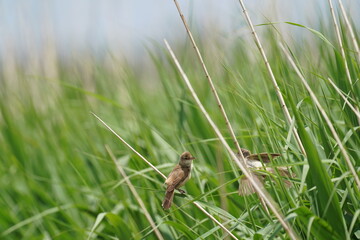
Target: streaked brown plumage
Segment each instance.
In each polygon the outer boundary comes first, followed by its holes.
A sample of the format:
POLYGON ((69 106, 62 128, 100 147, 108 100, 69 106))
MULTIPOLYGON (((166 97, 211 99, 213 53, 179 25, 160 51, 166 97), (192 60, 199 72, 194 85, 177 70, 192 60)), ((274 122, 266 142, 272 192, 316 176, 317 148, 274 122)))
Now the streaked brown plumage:
MULTIPOLYGON (((255 173, 253 176, 258 178, 258 180, 263 181, 265 178, 266 174, 255 171, 258 170, 264 170, 270 173, 276 173, 277 170, 281 176, 288 177, 295 177, 295 175, 290 173, 286 167, 276 167, 276 169, 270 167, 266 167, 266 164, 277 157, 281 155, 277 153, 267 153, 251 154, 249 150, 245 149, 241 149, 247 165, 249 169, 255 173), (263 165, 264 162, 265 168, 263 165)), ((255 193, 255 190, 249 180, 249 179, 244 176, 240 179, 239 188, 239 195, 249 195, 255 193)), ((287 188, 291 186, 291 182, 287 180, 283 180, 287 188)), ((239 158, 242 156, 238 153, 239 158)))
POLYGON ((165 183, 167 186, 165 197, 165 198, 162 204, 162 207, 166 210, 170 208, 173 200, 174 194, 175 189, 179 190, 182 194, 186 192, 178 188, 182 187, 186 182, 187 182, 191 175, 191 167, 193 159, 196 159, 188 152, 183 152, 185 153, 181 154, 179 164, 175 166, 175 167, 169 175, 165 183))

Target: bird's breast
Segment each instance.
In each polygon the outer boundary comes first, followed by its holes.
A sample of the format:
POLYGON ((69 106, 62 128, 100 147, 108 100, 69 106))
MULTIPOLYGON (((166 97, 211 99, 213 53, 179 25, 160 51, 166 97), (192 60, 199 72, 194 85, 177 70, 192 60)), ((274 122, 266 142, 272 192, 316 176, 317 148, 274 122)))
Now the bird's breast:
POLYGON ((178 187, 182 187, 191 177, 191 169, 190 167, 189 172, 187 177, 183 179, 183 181, 179 183, 178 187))
POLYGON ((261 162, 260 161, 248 160, 247 163, 248 167, 251 168, 260 169, 258 168, 263 168, 263 166, 261 162))

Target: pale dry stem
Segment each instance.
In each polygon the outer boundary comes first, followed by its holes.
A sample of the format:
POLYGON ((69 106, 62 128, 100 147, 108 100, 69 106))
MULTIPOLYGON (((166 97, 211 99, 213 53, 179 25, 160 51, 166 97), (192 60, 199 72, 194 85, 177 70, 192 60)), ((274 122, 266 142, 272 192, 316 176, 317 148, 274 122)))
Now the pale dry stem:
MULTIPOLYGON (((292 121, 289 111, 287 107, 284 99, 281 92, 276 79, 274 75, 269 62, 266 55, 259 38, 257 34, 243 2, 243 0, 239 0, 239 2, 243 11, 244 15, 252 34, 254 38, 255 43, 259 50, 266 66, 267 70, 269 74, 275 90, 282 109, 286 119, 289 125, 291 125, 292 121)), ((305 156, 307 154, 306 153, 296 128, 293 128, 293 133, 296 140, 300 149, 305 156)))
MULTIPOLYGON (((143 160, 152 168, 166 180, 167 178, 163 173, 154 166, 132 147, 111 128, 100 118, 96 115, 97 114, 92 113, 98 120, 122 142, 131 150, 136 154, 143 160)), ((196 202, 192 202, 196 207, 206 215, 213 221, 222 229, 227 233, 234 239, 238 239, 235 235, 231 233, 228 229, 213 216, 209 213, 202 207, 196 202)))
POLYGON ((241 149, 238 142, 235 134, 228 118, 224 108, 219 97, 210 75, 204 62, 201 54, 193 37, 189 27, 182 12, 178 3, 177 0, 173 0, 176 6, 183 23, 194 49, 203 69, 206 77, 210 85, 212 91, 216 100, 218 106, 225 120, 225 122, 228 128, 230 133, 233 140, 233 142, 238 152, 241 153, 241 149))
POLYGON ((341 36, 338 24, 336 18, 335 13, 333 7, 332 0, 328 0, 333 21, 336 33, 337 38, 340 46, 341 53, 344 63, 346 74, 347 77, 350 84, 351 89, 352 87, 352 81, 350 73, 348 66, 346 57, 345 53, 341 36))
POLYGON ((335 139, 335 140, 339 147, 341 152, 344 157, 349 169, 353 176, 355 180, 357 186, 360 190, 360 180, 353 165, 352 164, 349 156, 346 151, 342 142, 329 118, 317 98, 315 94, 311 89, 309 85, 302 74, 289 53, 285 49, 284 47, 280 42, 279 45, 282 50, 288 59, 290 63, 301 80, 301 81, 307 90, 309 92, 310 96, 315 103, 320 112, 327 124, 329 128, 335 139))
POLYGON ((360 63, 360 53, 359 46, 356 39, 353 28, 352 27, 349 20, 346 12, 343 6, 342 1, 343 0, 338 0, 342 14, 344 18, 344 19, 349 31, 351 39, 355 48, 357 58, 359 65, 360 63))
POLYGON ((348 101, 348 97, 345 96, 342 92, 329 77, 328 80, 337 92, 343 99, 345 102, 356 115, 358 118, 359 120, 360 118, 360 112, 348 101))
MULTIPOLYGON (((191 42, 198 58, 200 62, 206 77, 210 85, 211 90, 213 93, 218 106, 222 114, 229 131, 233 140, 233 142, 238 152, 241 156, 244 160, 245 159, 243 155, 242 154, 241 148, 238 142, 235 134, 226 113, 218 94, 214 84, 205 64, 201 54, 193 37, 191 31, 189 27, 178 3, 177 0, 173 0, 176 6, 183 23, 191 42)), ((261 202, 263 206, 267 213, 269 213, 269 211, 263 199, 259 196, 261 202)))
POLYGON ((122 138, 111 128, 101 119, 96 115, 97 114, 92 113, 103 125, 119 139, 124 144, 138 156, 144 161, 159 174, 165 179, 167 178, 166 176, 153 165, 147 160, 139 153, 130 145, 122 138))
POLYGON ((175 55, 166 40, 164 40, 167 48, 171 56, 183 79, 191 93, 195 101, 206 118, 220 140, 228 152, 231 157, 249 180, 259 195, 267 204, 292 239, 297 239, 295 233, 291 227, 284 219, 285 219, 278 209, 275 203, 271 197, 266 191, 263 186, 261 182, 252 176, 252 173, 248 169, 245 163, 244 158, 241 150, 240 152, 241 158, 237 157, 228 144, 218 128, 213 121, 205 109, 194 90, 187 76, 183 70, 175 55))
POLYGON ((132 193, 143 211, 145 216, 149 222, 152 228, 158 239, 163 240, 164 240, 163 236, 162 235, 158 229, 150 214, 147 210, 144 203, 141 198, 137 192, 135 188, 127 176, 127 175, 123 169, 117 162, 115 157, 110 148, 106 145, 105 147, 107 151, 117 168, 120 173, 123 177, 129 188, 132 193))

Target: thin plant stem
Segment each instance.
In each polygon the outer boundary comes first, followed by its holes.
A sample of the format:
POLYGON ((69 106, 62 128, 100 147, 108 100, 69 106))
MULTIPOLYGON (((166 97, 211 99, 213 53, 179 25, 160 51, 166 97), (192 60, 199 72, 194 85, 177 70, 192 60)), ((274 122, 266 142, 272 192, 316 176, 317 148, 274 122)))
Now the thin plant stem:
POLYGON ((357 186, 360 190, 360 180, 353 165, 352 164, 349 156, 346 151, 342 142, 329 118, 317 98, 315 94, 311 89, 309 85, 302 74, 289 53, 285 49, 284 47, 280 42, 279 45, 282 50, 288 59, 290 63, 301 80, 303 84, 309 93, 312 99, 315 103, 321 114, 325 120, 339 147, 341 152, 343 155, 350 171, 352 174, 355 180, 357 186))
MULTIPOLYGON (((286 119, 289 125, 291 125, 292 119, 291 117, 288 109, 279 87, 276 79, 274 75, 271 67, 264 50, 250 18, 243 2, 243 0, 239 0, 239 2, 243 11, 244 15, 252 34, 254 38, 255 43, 259 50, 266 66, 267 70, 269 74, 275 90, 282 109, 286 119)), ((296 141, 301 151, 305 156, 307 154, 306 153, 296 128, 293 128, 293 133, 296 141)))
POLYGON ((162 235, 156 226, 156 225, 146 208, 144 203, 141 198, 137 192, 135 188, 127 176, 127 175, 121 166, 118 164, 114 155, 110 148, 107 146, 105 146, 105 147, 107 151, 121 175, 122 175, 129 188, 132 193, 143 211, 145 216, 149 222, 152 228, 158 239, 163 240, 164 240, 163 236, 162 235))
POLYGON ((350 84, 351 89, 352 87, 352 81, 350 73, 348 66, 346 57, 345 53, 341 36, 338 24, 336 18, 332 2, 332 0, 328 0, 328 1, 330 8, 331 14, 332 16, 335 29, 337 38, 339 43, 340 47, 341 54, 343 59, 346 73, 346 75, 350 84))
MULTIPOLYGON (((343 0, 338 0, 343 17, 344 17, 345 23, 346 24, 350 34, 350 36, 352 40, 353 44, 355 48, 356 55, 358 63, 359 65, 360 63, 360 53, 359 46, 356 39, 354 32, 349 20, 346 12, 343 6, 342 1, 343 0)), ((360 125, 360 118, 358 115, 358 122, 360 125)), ((358 107, 355 108, 357 109, 356 112, 360 111, 359 110, 358 107)), ((350 72, 348 75, 350 76, 350 72)), ((346 59, 345 60, 346 62, 346 59)), ((346 65, 347 67, 347 64, 346 65)))
MULTIPOLYGON (((167 178, 163 173, 154 166, 144 157, 132 147, 111 128, 100 118, 94 113, 92 113, 100 122, 122 142, 131 150, 136 154, 143 160, 152 168, 166 180, 167 178)), ((227 233, 234 239, 238 239, 235 235, 231 233, 228 229, 213 216, 209 213, 202 207, 196 202, 192 202, 196 207, 206 215, 213 221, 221 228, 227 233)))
POLYGON ((352 27, 349 20, 346 12, 343 5, 342 0, 338 0, 342 14, 344 18, 346 24, 350 34, 351 39, 355 48, 357 58, 358 62, 359 64, 360 62, 360 53, 359 46, 356 39, 353 28, 352 27))
POLYGON ((356 115, 358 118, 359 120, 360 118, 360 113, 348 100, 348 99, 335 84, 329 77, 328 80, 334 88, 343 99, 345 102, 356 115))
POLYGON ((233 142, 238 152, 240 153, 242 152, 240 146, 238 142, 235 134, 228 118, 224 108, 219 97, 210 75, 204 62, 201 54, 193 37, 189 27, 182 12, 178 3, 177 0, 173 0, 176 6, 183 23, 191 42, 198 58, 201 64, 202 68, 209 83, 212 91, 216 100, 218 106, 225 120, 225 122, 228 128, 230 133, 233 140, 233 142))
MULTIPOLYGON (((173 0, 176 6, 185 28, 188 35, 195 51, 198 58, 201 64, 203 70, 208 81, 210 85, 211 90, 213 93, 218 106, 222 114, 224 119, 232 138, 234 144, 237 150, 237 151, 246 162, 246 158, 244 158, 242 151, 232 127, 225 110, 219 97, 217 91, 210 75, 205 64, 199 49, 193 37, 190 29, 178 3, 177 0, 173 0)), ((269 213, 269 211, 263 199, 258 195, 260 199, 260 201, 267 213, 269 213)))
POLYGON ((144 161, 159 174, 165 179, 167 179, 167 177, 159 170, 153 165, 145 158, 139 153, 130 145, 121 137, 111 128, 101 119, 94 113, 92 113, 102 124, 118 138, 124 144, 138 156, 144 161))
POLYGON ((166 40, 164 40, 166 46, 172 58, 182 77, 193 97, 195 101, 206 118, 220 140, 224 146, 235 163, 237 164, 244 174, 249 180, 258 194, 262 197, 267 204, 284 228, 288 233, 291 239, 297 239, 295 233, 291 227, 285 220, 284 216, 280 212, 276 204, 268 193, 264 189, 263 184, 252 175, 254 174, 250 172, 246 166, 242 152, 240 150, 241 158, 238 158, 232 150, 224 138, 220 131, 211 118, 200 101, 189 80, 182 68, 171 48, 166 40))

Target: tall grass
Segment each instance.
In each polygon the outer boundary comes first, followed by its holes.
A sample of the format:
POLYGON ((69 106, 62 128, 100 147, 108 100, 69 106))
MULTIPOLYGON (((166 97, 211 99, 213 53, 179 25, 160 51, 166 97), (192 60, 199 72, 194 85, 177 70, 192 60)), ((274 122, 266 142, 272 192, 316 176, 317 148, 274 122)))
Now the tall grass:
MULTIPOLYGON (((142 74, 140 69, 112 57, 110 52, 105 62, 89 56, 65 61, 51 54, 44 55, 43 61, 20 62, 11 53, 3 56, 0 95, 0 236, 5 239, 159 239, 222 239, 229 236, 226 229, 239 239, 288 239, 289 236, 273 213, 266 210, 256 195, 242 196, 237 195, 238 181, 242 174, 201 112, 164 47, 157 45, 148 52, 151 59, 152 74, 142 74), (164 195, 163 178, 136 154, 131 151, 89 113, 95 112, 132 147, 167 176, 184 150, 190 151, 196 158, 191 179, 186 185, 187 196, 176 195, 171 211, 163 211, 161 205, 164 195), (113 163, 112 154, 116 158, 117 166, 113 163)), ((281 94, 289 109, 291 121, 287 120, 270 79, 268 69, 254 43, 238 39, 229 45, 214 48, 193 30, 199 48, 240 146, 255 152, 280 152, 282 156, 272 162, 272 166, 288 166, 297 176, 289 179, 271 173, 264 186, 278 207, 284 221, 289 224, 300 239, 360 239, 360 192, 349 166, 349 161, 359 176, 360 142, 358 111, 360 91, 359 81, 360 71, 352 33, 358 43, 357 26, 352 24, 353 31, 348 30, 354 16, 343 17, 343 12, 334 13, 340 29, 310 26, 289 23, 303 34, 301 43, 281 40, 285 34, 277 28, 278 24, 254 27, 263 30, 259 36, 281 94), (305 155, 293 135, 296 127, 304 147, 305 155), (292 186, 288 190, 282 180, 291 180, 292 186), (286 47, 287 56, 279 46, 279 42, 286 47), (344 55, 339 44, 339 33, 343 47, 344 55), (307 89, 299 75, 307 82, 307 89), (309 95, 310 88, 315 97, 309 95), (336 140, 335 131, 341 144, 336 140)), ((175 42, 171 45, 202 103, 230 146, 236 149, 207 81, 188 43, 175 42)), ((333 20, 330 14, 327 19, 319 19, 320 23, 333 20)))

